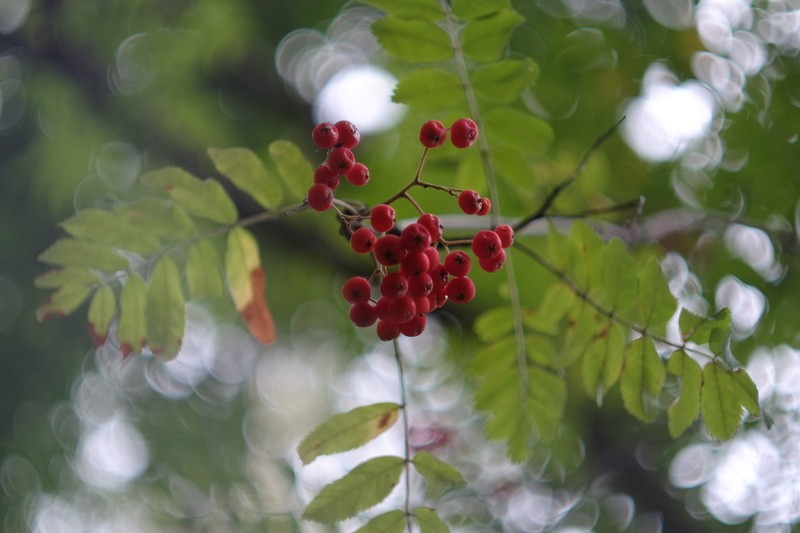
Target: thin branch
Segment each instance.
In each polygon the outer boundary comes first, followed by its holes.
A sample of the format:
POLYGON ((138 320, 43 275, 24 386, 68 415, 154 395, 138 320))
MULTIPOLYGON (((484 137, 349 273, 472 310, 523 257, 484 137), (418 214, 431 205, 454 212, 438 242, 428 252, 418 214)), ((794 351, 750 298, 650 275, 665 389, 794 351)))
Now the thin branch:
POLYGON ((552 190, 545 199, 539 209, 530 215, 522 219, 513 227, 515 231, 521 230, 528 224, 533 221, 546 216, 548 211, 559 195, 582 175, 590 159, 594 154, 616 131, 620 125, 625 119, 624 115, 620 120, 598 137, 589 148, 571 174, 561 183, 552 190))
MULTIPOLYGON (((407 517, 411 517, 410 506, 411 467, 409 426, 407 410, 408 410, 405 382, 405 375, 403 362, 398 340, 394 339, 392 342, 399 377, 400 401, 402 411, 404 450, 405 486, 404 507, 404 511, 407 517)), ((409 533, 411 533, 411 523, 407 519, 407 525, 409 533)))

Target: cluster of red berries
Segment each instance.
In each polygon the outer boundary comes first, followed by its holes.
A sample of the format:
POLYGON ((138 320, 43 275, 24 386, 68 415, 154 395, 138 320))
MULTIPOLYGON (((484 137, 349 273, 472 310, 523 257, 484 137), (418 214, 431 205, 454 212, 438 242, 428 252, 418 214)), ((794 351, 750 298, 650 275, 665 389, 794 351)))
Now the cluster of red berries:
POLYGON ((308 190, 307 199, 309 206, 318 211, 325 211, 331 207, 334 197, 333 192, 339 185, 342 175, 353 185, 362 186, 368 182, 370 177, 369 170, 364 164, 357 162, 352 149, 356 147, 360 141, 360 133, 354 124, 348 121, 340 121, 333 124, 324 122, 317 125, 312 132, 312 141, 320 148, 328 150, 325 162, 318 166, 314 172, 314 182, 308 190))
MULTIPOLYGON (((396 225, 396 211, 390 204, 379 204, 356 218, 359 223, 369 221, 369 226, 361 225, 350 235, 350 247, 358 254, 372 254, 378 267, 371 278, 353 277, 344 284, 342 291, 344 299, 351 304, 349 318, 358 327, 369 327, 376 324, 377 336, 384 341, 395 339, 401 334, 411 337, 420 335, 426 327, 427 314, 451 301, 465 303, 473 299, 477 290, 469 275, 473 259, 462 250, 448 251, 442 261, 438 245, 452 245, 442 238, 442 227, 436 214, 424 213, 401 230, 396 225), (377 281, 380 297, 373 297, 373 281, 377 281)), ((312 137, 317 146, 329 150, 326 162, 318 167, 307 200, 312 208, 323 212, 331 206, 335 189, 342 174, 354 185, 364 185, 369 177, 367 169, 358 170, 350 149, 358 143, 358 132, 351 123, 344 121, 334 124, 322 123, 313 128, 312 137)), ((487 272, 494 272, 502 266, 506 258, 505 250, 513 243, 514 232, 510 226, 502 225, 493 230, 479 231, 469 242, 480 267, 487 272)), ((451 142, 458 148, 470 147, 477 139, 478 127, 471 119, 463 118, 454 122, 449 129, 436 119, 424 123, 418 137, 427 150, 445 143, 449 131, 451 142)), ((491 208, 491 201, 468 189, 459 195, 458 204, 464 213, 486 215, 491 208)))

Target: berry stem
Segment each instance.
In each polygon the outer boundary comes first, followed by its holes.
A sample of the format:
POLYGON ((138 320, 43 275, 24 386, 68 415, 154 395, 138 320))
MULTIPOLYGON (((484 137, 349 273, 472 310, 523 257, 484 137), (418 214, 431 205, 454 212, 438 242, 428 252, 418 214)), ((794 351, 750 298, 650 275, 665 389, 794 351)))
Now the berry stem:
MULTIPOLYGON (((404 450, 405 486, 404 507, 404 511, 407 517, 411 516, 410 509, 411 475, 411 467, 409 427, 407 408, 408 410, 405 382, 405 375, 403 362, 398 340, 394 338, 392 342, 399 377, 400 399, 400 403, 402 412, 403 428, 404 450)), ((408 531, 411 532, 411 525, 408 521, 408 531)))

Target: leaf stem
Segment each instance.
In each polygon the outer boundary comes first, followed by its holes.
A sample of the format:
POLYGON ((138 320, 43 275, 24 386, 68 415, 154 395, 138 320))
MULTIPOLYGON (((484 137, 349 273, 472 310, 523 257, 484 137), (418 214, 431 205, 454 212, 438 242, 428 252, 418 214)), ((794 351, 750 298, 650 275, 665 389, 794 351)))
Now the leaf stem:
MULTIPOLYGON (((407 409, 408 410, 405 381, 405 375, 403 362, 398 340, 394 338, 392 342, 399 377, 400 399, 400 403, 402 411, 404 451, 405 484, 404 511, 407 517, 411 517, 410 504, 411 476, 410 434, 407 409)), ((407 520, 407 525, 409 533, 411 533, 411 522, 407 520)))

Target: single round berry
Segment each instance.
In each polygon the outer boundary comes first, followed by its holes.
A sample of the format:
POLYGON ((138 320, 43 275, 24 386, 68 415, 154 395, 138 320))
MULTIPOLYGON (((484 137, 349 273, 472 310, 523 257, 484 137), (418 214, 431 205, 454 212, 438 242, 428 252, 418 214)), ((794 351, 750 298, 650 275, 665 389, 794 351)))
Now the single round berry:
POLYGON ((405 295, 392 301, 389 306, 388 311, 389 318, 400 324, 402 324, 412 319, 416 314, 416 305, 414 299, 409 295, 405 295))
POLYGON ((471 268, 471 259, 465 252, 458 250, 449 253, 445 258, 444 265, 445 270, 451 275, 455 277, 463 277, 467 275, 471 268))
POLYGON ((505 251, 501 249, 498 254, 492 257, 488 258, 479 258, 479 265, 481 269, 487 272, 494 272, 500 269, 503 265, 506 259, 506 255, 505 251))
POLYGON ((377 322, 376 332, 379 338, 384 341, 396 339, 401 333, 399 324, 391 319, 382 319, 377 322))
POLYGON ((386 204, 380 204, 373 207, 370 213, 370 223, 375 230, 383 233, 391 230, 394 225, 396 214, 394 208, 386 204))
POLYGON ((472 145, 478 138, 478 128, 475 122, 468 118, 461 118, 454 122, 450 129, 450 136, 452 144, 458 148, 466 148, 472 145))
POLYGON ((340 184, 340 179, 338 174, 329 168, 325 163, 317 167, 314 172, 314 183, 322 183, 335 190, 340 184))
POLYGON ((423 315, 427 313, 431 310, 430 294, 423 297, 417 297, 414 299, 415 301, 417 315, 423 315))
POLYGON ((419 138, 420 141, 425 147, 430 148, 438 147, 445 142, 447 135, 447 129, 439 120, 431 120, 424 123, 420 129, 419 138))
POLYGON ((350 244, 353 251, 360 254, 367 253, 375 248, 377 238, 370 228, 361 227, 352 234, 350 238, 350 244))
POLYGON ((338 133, 338 141, 337 145, 340 146, 351 149, 357 146, 360 141, 360 132, 350 121, 339 121, 334 126, 338 133))
POLYGON ((427 213, 418 217, 417 222, 425 227, 430 233, 432 242, 438 242, 442 235, 442 227, 440 223, 439 217, 433 214, 427 213))
POLYGON ((368 327, 374 324, 377 319, 377 312, 376 307, 366 302, 364 303, 359 303, 352 306, 349 312, 349 317, 353 324, 359 327, 368 327))
POLYGON ((327 162, 328 167, 333 171, 339 174, 346 174, 354 165, 356 161, 355 156, 349 148, 343 147, 337 147, 332 149, 328 155, 327 162))
POLYGON ((470 301, 474 298, 476 290, 473 281, 468 277, 458 277, 450 280, 447 285, 446 290, 447 299, 459 303, 466 303, 470 301))
POLYGON ((369 299, 371 294, 371 286, 369 281, 363 277, 352 277, 343 285, 342 292, 344 299, 348 302, 352 304, 366 303, 369 299))
POLYGON ((429 272, 433 280, 434 284, 434 290, 437 290, 443 287, 448 283, 449 275, 445 268, 443 264, 439 264, 438 266, 429 272))
POLYGON ((388 298, 393 299, 401 297, 405 295, 409 288, 409 283, 406 275, 399 271, 387 274, 381 281, 380 288, 382 296, 388 298))
POLYGON ((434 284, 433 279, 430 274, 424 273, 418 276, 414 276, 408 279, 408 293, 417 298, 423 297, 429 295, 434 289, 434 284))
POLYGON ((512 227, 508 225, 500 225, 494 230, 500 238, 502 247, 504 248, 508 248, 512 246, 514 239, 514 231, 512 227))
POLYGON ((416 223, 412 223, 402 230, 401 241, 403 246, 407 251, 412 253, 419 252, 423 252, 426 248, 430 247, 431 241, 431 236, 427 229, 422 224, 416 223))
POLYGON ((445 305, 447 301, 446 286, 444 286, 433 291, 428 297, 430 304, 430 311, 440 308, 445 305))
POLYGON ((484 197, 480 199, 480 206, 479 210, 477 214, 480 216, 485 216, 490 212, 491 208, 491 200, 484 197))
POLYGON ((401 263, 401 271, 410 276, 418 276, 427 272, 430 265, 429 257, 423 252, 408 253, 401 263))
POLYGON ((466 214, 476 214, 480 211, 481 203, 481 197, 475 190, 464 190, 459 194, 458 201, 459 208, 466 214))
POLYGON ((356 186, 363 186, 369 181, 370 177, 369 169, 363 164, 357 161, 345 174, 346 179, 352 184, 356 186))
POLYGON ((312 140, 319 148, 326 149, 334 147, 339 140, 339 132, 335 126, 326 122, 322 122, 314 127, 312 131, 312 140))
POLYGON ((441 261, 440 257, 439 252, 435 247, 431 246, 431 247, 425 249, 424 252, 427 257, 428 257, 429 263, 428 271, 430 272, 434 269, 439 266, 441 261))
POLYGON ((388 319, 388 310, 391 303, 394 299, 382 297, 376 302, 376 307, 377 315, 380 320, 384 320, 388 319))
POLYGON ((309 188, 307 196, 307 202, 310 207, 317 211, 325 211, 330 208, 333 202, 333 190, 328 185, 321 183, 315 183, 309 188))
POLYGON ((502 244, 499 236, 494 231, 488 230, 482 230, 476 234, 472 241, 471 248, 476 257, 490 259, 502 251, 502 244))
POLYGON ((373 249, 374 255, 378 263, 385 266, 389 266, 399 264, 405 256, 405 250, 401 242, 400 236, 389 234, 378 238, 373 249))
POLYGON ((399 326, 400 332, 407 337, 415 337, 420 335, 425 329, 427 320, 425 314, 418 314, 417 316, 399 326))

